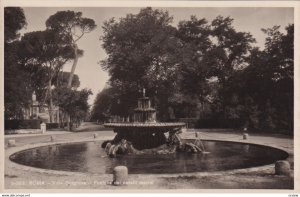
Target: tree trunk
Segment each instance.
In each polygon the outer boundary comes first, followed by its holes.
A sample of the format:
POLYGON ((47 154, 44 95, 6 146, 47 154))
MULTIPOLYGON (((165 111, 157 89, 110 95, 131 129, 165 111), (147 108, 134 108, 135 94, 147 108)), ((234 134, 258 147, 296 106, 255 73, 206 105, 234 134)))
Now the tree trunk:
POLYGON ((50 101, 49 106, 48 110, 49 108, 49 120, 51 124, 53 122, 52 117, 53 119, 52 115, 53 115, 52 109, 53 111, 53 102, 52 97, 51 82, 53 80, 49 80, 48 85, 49 95, 50 101))
POLYGON ((60 117, 61 117, 61 128, 65 128, 66 119, 66 115, 64 114, 66 114, 63 110, 60 117))
POLYGON ((75 58, 73 62, 72 68, 70 74, 68 82, 68 86, 66 87, 71 88, 72 86, 72 82, 75 70, 77 65, 78 59, 78 49, 77 44, 74 44, 74 48, 75 58))
POLYGON ((57 105, 58 112, 57 110, 57 115, 58 117, 57 118, 58 128, 61 128, 60 123, 61 122, 60 119, 61 114, 60 113, 60 109, 57 105))
MULTIPOLYGON (((75 70, 77 65, 78 59, 78 49, 77 44, 74 44, 74 50, 75 56, 71 70, 69 78, 67 87, 70 88, 72 87, 72 82, 75 70)), ((70 115, 67 112, 66 116, 67 114, 67 123, 68 129, 70 132, 72 128, 70 115)))
POLYGON ((68 131, 71 131, 71 124, 70 117, 68 113, 66 113, 67 121, 67 127, 68 131))

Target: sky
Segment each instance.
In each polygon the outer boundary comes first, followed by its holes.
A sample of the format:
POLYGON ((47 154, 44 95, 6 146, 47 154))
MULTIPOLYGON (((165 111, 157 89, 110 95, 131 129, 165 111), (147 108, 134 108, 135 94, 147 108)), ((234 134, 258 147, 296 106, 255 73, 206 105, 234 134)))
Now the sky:
MULTIPOLYGON (((28 23, 26 29, 22 30, 21 33, 43 30, 46 28, 45 23, 47 19, 58 11, 67 10, 79 11, 83 13, 83 17, 87 17, 95 20, 97 27, 95 30, 81 38, 78 42, 78 47, 84 50, 84 56, 79 58, 75 73, 79 76, 80 82, 80 89, 87 88, 92 90, 93 94, 89 99, 89 104, 92 105, 96 96, 104 87, 109 78, 108 73, 102 70, 99 61, 104 60, 107 56, 101 45, 102 45, 100 38, 103 34, 102 28, 103 22, 113 17, 117 19, 124 17, 130 13, 137 14, 141 8, 133 7, 112 8, 108 7, 104 8, 103 7, 93 8, 85 7, 81 8, 63 7, 23 7, 27 23, 28 23)), ((283 32, 285 27, 289 24, 294 23, 294 12, 293 8, 254 8, 256 7, 248 8, 223 8, 219 7, 217 8, 209 7, 195 8, 174 7, 170 8, 158 8, 164 10, 168 10, 170 15, 173 16, 173 24, 171 25, 177 26, 178 22, 184 20, 189 20, 190 16, 194 15, 200 18, 205 18, 210 22, 218 16, 220 15, 225 17, 229 16, 234 19, 233 25, 237 31, 250 32, 256 40, 255 46, 263 48, 266 35, 260 30, 263 28, 270 28, 276 25, 280 25, 283 32)), ((72 62, 71 62, 64 66, 64 71, 70 71, 71 69, 72 62)))

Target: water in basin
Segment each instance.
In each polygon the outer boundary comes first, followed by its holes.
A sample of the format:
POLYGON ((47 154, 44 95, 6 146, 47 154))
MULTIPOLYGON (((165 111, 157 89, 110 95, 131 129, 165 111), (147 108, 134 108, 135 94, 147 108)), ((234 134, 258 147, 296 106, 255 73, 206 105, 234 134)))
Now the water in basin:
POLYGON ((112 173, 112 169, 116 166, 120 165, 124 165, 128 167, 129 173, 134 174, 150 174, 173 173, 204 172, 220 171, 236 169, 246 168, 271 164, 279 160, 286 159, 289 155, 281 150, 264 146, 230 142, 214 141, 203 141, 206 149, 210 154, 177 153, 164 155, 118 155, 114 158, 110 158, 101 147, 101 141, 96 142, 91 142, 67 144, 45 146, 26 150, 15 154, 10 157, 11 160, 17 163, 38 168, 66 171, 81 172, 95 174, 99 174, 112 173))

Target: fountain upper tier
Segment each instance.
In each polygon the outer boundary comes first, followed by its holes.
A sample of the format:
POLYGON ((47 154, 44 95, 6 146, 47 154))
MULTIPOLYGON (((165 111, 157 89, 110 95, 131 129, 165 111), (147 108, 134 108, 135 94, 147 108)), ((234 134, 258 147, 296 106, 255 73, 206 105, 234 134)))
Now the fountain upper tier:
POLYGON ((138 107, 134 110, 134 114, 133 121, 134 123, 138 122, 145 123, 155 123, 156 121, 156 111, 155 109, 151 107, 151 103, 149 98, 144 96, 143 97, 138 99, 138 107))

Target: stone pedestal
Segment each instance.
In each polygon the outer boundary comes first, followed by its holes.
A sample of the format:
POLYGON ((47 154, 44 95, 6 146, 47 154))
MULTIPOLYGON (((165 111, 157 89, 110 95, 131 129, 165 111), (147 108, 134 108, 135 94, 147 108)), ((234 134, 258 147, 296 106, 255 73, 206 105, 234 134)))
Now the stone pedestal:
POLYGON ((9 141, 8 139, 8 147, 15 147, 16 145, 16 143, 14 139, 10 139, 9 141))
POLYGON ((50 138, 51 142, 54 142, 56 138, 54 137, 56 136, 51 136, 50 138))
POLYGON ((40 126, 42 133, 45 133, 46 131, 46 124, 45 123, 41 123, 40 126))
POLYGON ((277 161, 275 164, 275 174, 278 175, 289 175, 290 173, 290 166, 289 162, 284 160, 279 160, 281 161, 277 161))
POLYGON ((93 137, 94 135, 94 139, 96 139, 98 136, 98 134, 94 133, 93 137))
POLYGON ((246 140, 250 137, 249 136, 248 133, 243 133, 243 139, 246 140))
POLYGON ((113 185, 125 185, 128 179, 128 168, 125 166, 116 166, 113 171, 113 185))

